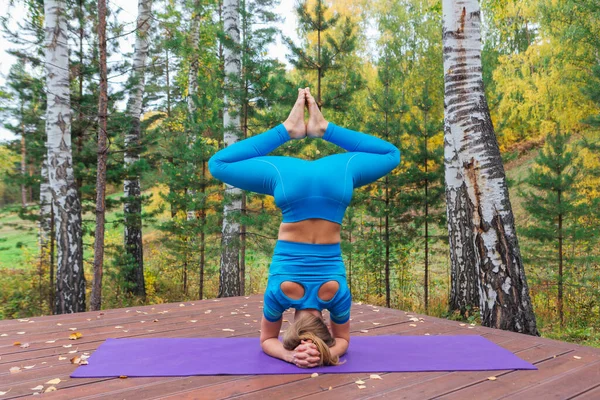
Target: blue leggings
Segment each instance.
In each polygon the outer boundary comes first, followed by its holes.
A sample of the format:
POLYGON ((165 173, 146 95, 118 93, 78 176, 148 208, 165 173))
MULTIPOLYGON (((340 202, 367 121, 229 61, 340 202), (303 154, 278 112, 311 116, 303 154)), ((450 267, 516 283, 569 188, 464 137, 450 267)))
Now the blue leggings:
POLYGON ((274 322, 279 320, 285 310, 291 307, 298 309, 316 309, 320 311, 326 309, 330 311, 330 320, 337 324, 342 324, 348 321, 350 317, 351 299, 350 291, 347 285, 345 267, 341 254, 340 243, 332 244, 315 244, 277 240, 270 268, 268 281, 264 296, 263 314, 267 320, 274 322), (292 299, 283 293, 280 286, 283 281, 290 281, 300 284, 304 289, 304 296, 299 299, 292 299), (321 285, 329 281, 338 281, 339 288, 331 300, 323 300, 318 297, 318 291, 321 285))

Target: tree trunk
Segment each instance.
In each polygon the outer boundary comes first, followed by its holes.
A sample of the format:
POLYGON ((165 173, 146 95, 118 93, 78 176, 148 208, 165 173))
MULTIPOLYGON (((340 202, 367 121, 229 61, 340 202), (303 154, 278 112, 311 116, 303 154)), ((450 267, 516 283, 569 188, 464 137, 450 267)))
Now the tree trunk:
POLYGON ((443 37, 445 92, 445 170, 447 209, 452 271, 451 308, 463 311, 466 306, 479 304, 482 325, 534 335, 538 335, 514 225, 514 219, 509 199, 504 170, 483 87, 481 59, 480 12, 478 0, 443 0, 443 37))
POLYGON ((24 182, 26 174, 26 150, 25 129, 25 125, 23 119, 23 105, 21 105, 21 130, 22 128, 21 137, 21 173, 23 181, 21 187, 22 207, 27 207, 27 187, 24 182))
POLYGON ((63 0, 44 0, 45 17, 44 19, 47 99, 46 122, 48 160, 48 176, 55 214, 57 251, 58 257, 56 279, 56 301, 54 306, 56 314, 79 312, 85 311, 85 289, 86 285, 83 267, 81 203, 77 193, 73 170, 71 143, 71 122, 68 39, 65 4, 63 0))
POLYGON ((143 265, 143 253, 141 207, 141 190, 139 177, 134 164, 138 162, 140 157, 141 137, 140 118, 142 110, 142 103, 144 90, 145 70, 145 65, 149 47, 148 32, 150 28, 152 19, 151 14, 152 0, 139 0, 138 5, 137 32, 131 80, 133 84, 127 107, 127 114, 131 122, 131 127, 125 138, 125 165, 128 175, 124 182, 124 194, 125 198, 124 211, 125 218, 124 231, 124 244, 126 250, 134 264, 128 270, 126 281, 132 284, 129 289, 130 293, 146 298, 143 265))
MULTIPOLYGON (((239 296, 240 292, 239 257, 239 247, 240 225, 234 218, 235 213, 241 209, 241 190, 225 183, 225 195, 233 200, 225 202, 223 214, 221 257, 220 264, 220 274, 219 297, 239 296)), ((230 99, 233 83, 229 75, 232 74, 239 78, 241 61, 239 51, 224 45, 224 85, 225 89, 223 114, 224 134, 224 142, 226 146, 236 143, 239 138, 237 134, 240 126, 239 107, 237 98, 230 99)), ((223 0, 223 17, 225 33, 234 43, 238 44, 240 35, 239 24, 239 0, 223 0)))
MULTIPOLYGON (((559 266, 558 287, 558 293, 557 295, 559 319, 561 327, 564 327, 563 302, 563 239, 564 235, 563 230, 563 213, 564 212, 560 211, 558 217, 558 246, 559 244, 558 253, 559 266)), ((557 207, 561 211, 562 194, 561 190, 558 190, 557 207)))
POLYGON ((107 62, 106 19, 106 0, 98 0, 98 33, 100 64, 100 81, 99 90, 98 123, 97 171, 96 194, 96 223, 94 247, 94 260, 92 289, 90 303, 90 311, 96 311, 101 310, 102 286, 104 250, 105 220, 106 165, 107 163, 107 113, 108 103, 107 62))

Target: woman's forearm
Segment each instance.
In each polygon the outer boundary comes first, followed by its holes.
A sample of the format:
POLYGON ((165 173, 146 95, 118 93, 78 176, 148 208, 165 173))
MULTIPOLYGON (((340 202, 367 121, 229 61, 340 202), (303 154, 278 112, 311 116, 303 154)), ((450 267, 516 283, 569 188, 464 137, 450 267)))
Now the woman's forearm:
POLYGON ((261 344, 262 348, 265 353, 273 357, 278 358, 291 363, 293 358, 293 351, 286 350, 283 346, 283 343, 276 338, 265 339, 261 344))
POLYGON ((337 337, 336 336, 335 341, 336 341, 334 346, 330 347, 330 351, 332 356, 338 356, 340 357, 345 354, 349 345, 349 342, 345 339, 337 337))

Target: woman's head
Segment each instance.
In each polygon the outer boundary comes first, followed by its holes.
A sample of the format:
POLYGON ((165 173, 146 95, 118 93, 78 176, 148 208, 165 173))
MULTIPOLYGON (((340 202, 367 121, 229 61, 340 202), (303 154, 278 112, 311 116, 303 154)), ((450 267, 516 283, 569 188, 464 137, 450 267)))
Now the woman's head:
POLYGON ((293 350, 300 344, 302 340, 310 340, 315 344, 320 355, 320 365, 339 365, 339 356, 332 357, 329 347, 335 345, 335 339, 331 334, 327 326, 322 319, 310 313, 301 313, 285 332, 283 336, 283 347, 288 350, 293 350))

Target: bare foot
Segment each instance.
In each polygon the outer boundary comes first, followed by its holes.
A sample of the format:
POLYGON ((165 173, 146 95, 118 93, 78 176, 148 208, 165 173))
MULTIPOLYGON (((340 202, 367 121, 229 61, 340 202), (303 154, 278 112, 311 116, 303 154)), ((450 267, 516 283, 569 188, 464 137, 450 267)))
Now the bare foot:
POLYGON ((321 112, 314 98, 310 93, 309 87, 305 88, 308 105, 309 117, 306 127, 308 137, 323 137, 328 125, 328 121, 326 121, 321 112))
POLYGON ((284 123, 283 123, 291 139, 301 139, 306 137, 306 125, 304 121, 304 110, 306 101, 304 89, 298 88, 298 97, 288 117, 284 123))

